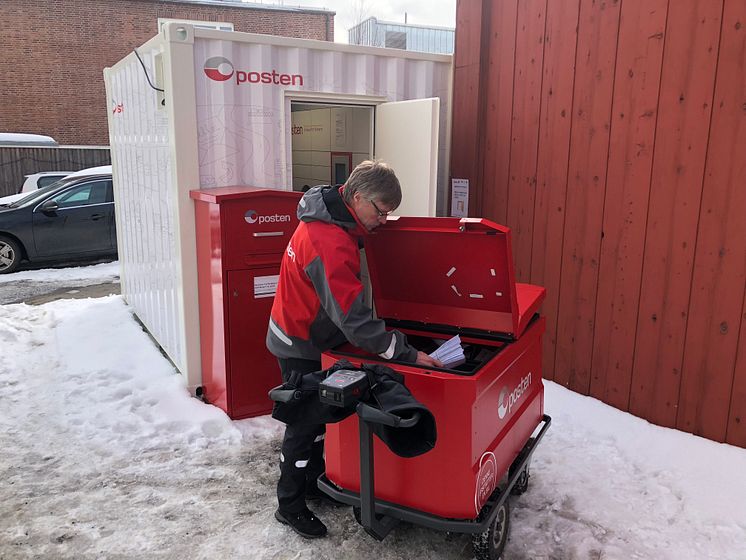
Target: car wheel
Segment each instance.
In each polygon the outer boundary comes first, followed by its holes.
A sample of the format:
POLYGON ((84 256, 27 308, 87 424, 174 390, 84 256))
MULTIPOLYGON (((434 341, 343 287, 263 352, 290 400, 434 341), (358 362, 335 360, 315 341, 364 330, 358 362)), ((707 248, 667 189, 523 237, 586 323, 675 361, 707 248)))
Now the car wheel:
POLYGON ((21 261, 22 255, 21 247, 17 241, 6 237, 0 237, 0 274, 10 273, 15 271, 19 266, 21 261))

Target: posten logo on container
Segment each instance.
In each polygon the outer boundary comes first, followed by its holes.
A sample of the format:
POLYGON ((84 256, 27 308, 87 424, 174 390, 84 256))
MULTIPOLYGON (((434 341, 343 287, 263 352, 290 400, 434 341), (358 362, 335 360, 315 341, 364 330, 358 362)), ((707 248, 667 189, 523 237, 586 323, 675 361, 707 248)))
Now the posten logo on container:
POLYGON ((207 77, 215 81, 226 81, 235 76, 235 81, 236 85, 247 84, 268 84, 283 85, 304 86, 303 76, 299 74, 293 74, 281 73, 274 69, 270 71, 250 71, 236 70, 232 63, 225 57, 218 56, 207 59, 204 65, 204 71, 207 77))

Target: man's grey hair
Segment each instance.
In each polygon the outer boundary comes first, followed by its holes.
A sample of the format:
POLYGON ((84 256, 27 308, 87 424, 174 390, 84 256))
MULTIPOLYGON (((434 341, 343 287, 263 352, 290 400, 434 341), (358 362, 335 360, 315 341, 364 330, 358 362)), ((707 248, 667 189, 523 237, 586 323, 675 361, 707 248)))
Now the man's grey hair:
POLYGON ((348 205, 352 204, 354 194, 358 192, 365 198, 378 202, 393 211, 400 205, 402 197, 401 187, 393 169, 383 161, 377 160, 366 160, 357 165, 350 175, 345 184, 342 194, 344 200, 348 205))

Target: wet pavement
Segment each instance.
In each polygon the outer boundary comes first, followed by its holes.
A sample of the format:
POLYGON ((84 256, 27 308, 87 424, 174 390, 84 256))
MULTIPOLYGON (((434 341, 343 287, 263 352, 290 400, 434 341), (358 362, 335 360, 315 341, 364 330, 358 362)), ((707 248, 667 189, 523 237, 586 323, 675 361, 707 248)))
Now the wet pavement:
MULTIPOLYGON (((36 279, 26 277, 15 281, 3 281, 0 285, 0 305, 22 303, 37 305, 60 299, 96 298, 120 293, 119 277, 108 275, 98 278, 63 279, 65 275, 61 273, 59 279, 50 278, 48 273, 36 279)), ((26 262, 18 272, 29 272, 43 268, 63 268, 73 266, 83 266, 104 263, 110 259, 99 259, 61 264, 53 267, 49 265, 32 265, 26 262)))
POLYGON ((97 298, 120 293, 120 283, 116 281, 90 285, 90 281, 68 281, 63 288, 58 282, 40 282, 25 280, 0 285, 0 304, 25 303, 31 305, 38 305, 61 299, 97 298))

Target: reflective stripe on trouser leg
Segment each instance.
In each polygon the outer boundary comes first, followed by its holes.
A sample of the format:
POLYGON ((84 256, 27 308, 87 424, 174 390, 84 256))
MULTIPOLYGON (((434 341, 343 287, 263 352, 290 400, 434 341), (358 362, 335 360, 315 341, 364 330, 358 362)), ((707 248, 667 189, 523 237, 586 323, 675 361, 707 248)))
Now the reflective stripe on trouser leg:
MULTIPOLYGON (((280 464, 280 477, 277 487, 277 492, 279 507, 281 511, 289 513, 297 513, 306 507, 305 501, 306 481, 308 472, 316 470, 310 466, 315 465, 313 448, 317 437, 325 433, 325 425, 307 424, 300 423, 287 424, 282 446, 282 455, 285 459, 280 464), (305 462, 306 467, 295 467, 298 461, 305 462)), ((287 381, 293 371, 308 373, 321 370, 320 361, 296 359, 278 359, 283 380, 287 381)))
POLYGON ((322 426, 324 433, 319 434, 314 440, 311 448, 311 452, 306 474, 306 480, 307 488, 312 491, 316 491, 318 487, 317 484, 318 477, 325 472, 324 448, 325 426, 322 426))
POLYGON ((323 452, 323 440, 316 441, 317 437, 323 434, 326 426, 315 424, 289 424, 286 428, 281 451, 280 476, 277 487, 278 502, 281 512, 296 513, 306 507, 305 499, 306 487, 308 478, 313 477, 314 484, 317 477, 323 470, 323 458, 319 466, 318 455, 323 452), (322 471, 317 472, 320 466, 322 471))

